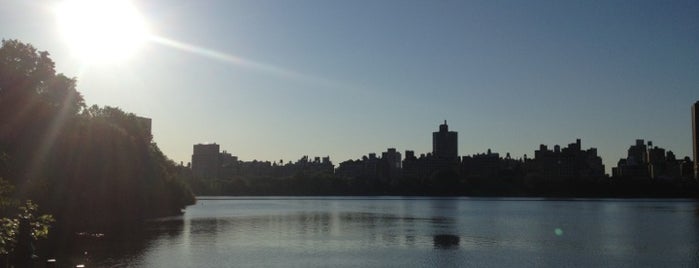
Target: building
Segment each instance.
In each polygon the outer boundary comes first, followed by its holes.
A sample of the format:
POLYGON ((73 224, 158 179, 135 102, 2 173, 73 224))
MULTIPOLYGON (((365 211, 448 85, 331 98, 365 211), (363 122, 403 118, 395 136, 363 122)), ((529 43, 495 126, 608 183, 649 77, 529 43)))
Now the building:
POLYGON ((545 180, 584 180, 597 179, 604 176, 604 167, 602 159, 598 156, 596 148, 591 148, 583 151, 581 145, 581 140, 577 139, 575 143, 568 144, 566 148, 562 148, 558 145, 554 146, 554 150, 550 150, 546 145, 541 144, 539 150, 535 151, 535 158, 528 161, 528 175, 545 180))
POLYGON ((495 178, 499 174, 500 166, 501 159, 499 153, 493 153, 489 148, 486 153, 471 155, 473 156, 466 156, 462 157, 462 173, 465 177, 469 179, 474 178, 495 178))
POLYGON ((417 164, 418 159, 415 155, 414 151, 410 150, 406 150, 405 153, 405 157, 403 161, 402 162, 402 176, 406 178, 415 178, 419 177, 418 165, 417 164))
POLYGON ((304 156, 294 163, 290 165, 286 165, 283 174, 286 176, 292 176, 302 172, 305 174, 323 173, 330 174, 334 174, 334 166, 331 161, 329 156, 323 157, 313 157, 312 162, 308 156, 304 156))
POLYGON ((694 179, 699 179, 699 100, 692 105, 692 130, 693 152, 693 161, 694 179))
POLYGON ((446 174, 454 171, 458 173, 461 160, 458 154, 458 133, 454 131, 449 131, 446 120, 439 127, 439 131, 432 133, 433 148, 432 153, 422 154, 416 158, 414 151, 405 151, 405 158, 402 162, 402 173, 404 178, 411 179, 425 179, 442 176, 439 173, 446 174))
POLYGON ((433 157, 440 159, 445 159, 450 160, 458 158, 458 133, 453 131, 449 131, 446 119, 443 124, 439 126, 439 132, 433 132, 433 157))
POLYGON ((627 164, 632 165, 643 165, 648 163, 647 150, 650 146, 652 149, 652 142, 648 141, 648 146, 645 145, 643 139, 637 139, 635 145, 631 146, 630 147, 627 152, 627 164))
POLYGON ((387 179, 392 181, 397 179, 402 176, 402 158, 401 153, 394 148, 388 148, 387 151, 382 153, 382 160, 386 161, 387 169, 387 179))
POLYGON ((638 139, 635 144, 628 149, 627 158, 619 160, 617 166, 612 169, 613 177, 617 178, 641 180, 672 180, 687 179, 692 177, 691 166, 688 157, 682 160, 678 160, 674 153, 654 145, 650 140, 645 144, 643 139, 638 139))
POLYGON ((152 136, 152 119, 150 118, 143 117, 139 116, 135 116, 138 127, 142 132, 144 136, 150 139, 152 136))
POLYGON ((191 167, 192 173, 195 178, 204 179, 218 179, 227 180, 243 178, 251 179, 258 178, 287 178, 298 175, 312 175, 321 173, 330 174, 334 174, 334 166, 329 156, 323 157, 314 157, 304 156, 296 162, 289 161, 286 165, 282 159, 278 162, 262 161, 242 161, 237 157, 226 151, 220 151, 220 146, 214 142, 210 144, 194 144, 193 149, 191 167))
POLYGON ((370 181, 386 181, 387 177, 386 173, 388 164, 385 160, 377 157, 376 153, 370 153, 364 156, 360 159, 354 160, 348 160, 340 163, 338 168, 334 173, 340 176, 348 178, 359 179, 370 181))
POLYGON ((210 144, 196 144, 193 146, 192 165, 192 172, 194 177, 199 178, 217 178, 218 176, 219 169, 221 166, 219 149, 220 151, 220 146, 215 143, 210 144))

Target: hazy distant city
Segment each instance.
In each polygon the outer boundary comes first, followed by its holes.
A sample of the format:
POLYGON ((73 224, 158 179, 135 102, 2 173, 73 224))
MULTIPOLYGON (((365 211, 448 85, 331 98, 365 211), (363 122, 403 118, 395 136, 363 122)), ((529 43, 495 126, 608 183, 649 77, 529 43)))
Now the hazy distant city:
MULTIPOLYGON (((611 174, 605 174, 605 166, 595 147, 584 148, 580 138, 564 147, 559 145, 550 146, 541 144, 532 156, 526 155, 520 158, 514 158, 508 153, 502 154, 490 151, 460 157, 458 150, 458 132, 450 130, 446 119, 432 135, 432 152, 416 154, 413 150, 405 150, 403 154, 395 148, 389 148, 380 154, 370 153, 355 160, 346 160, 335 166, 329 157, 315 157, 303 156, 295 161, 242 161, 215 143, 194 145, 191 163, 187 164, 193 179, 201 181, 226 181, 235 180, 238 186, 245 188, 254 183, 253 179, 270 180, 325 174, 326 182, 318 181, 321 185, 335 179, 351 185, 364 185, 366 192, 356 188, 350 193, 421 193, 474 194, 466 189, 456 189, 460 187, 473 187, 486 191, 479 194, 499 194, 512 195, 525 194, 515 189, 526 185, 536 188, 566 185, 583 185, 595 187, 609 183, 623 184, 624 188, 633 188, 642 185, 678 185, 695 182, 697 166, 697 122, 699 101, 691 105, 692 119, 694 161, 688 156, 676 156, 671 150, 663 148, 643 139, 632 141, 627 151, 627 157, 619 159, 611 174), (435 188, 419 190, 421 186, 435 188)), ((537 188, 543 194, 578 195, 563 189, 556 189, 551 192, 537 188)), ((317 193, 334 194, 342 191, 328 187, 317 193)), ((615 195, 614 191, 635 195, 634 190, 623 190, 617 189, 606 194, 615 195)), ((578 194, 587 195, 605 194, 589 189, 578 194)), ((260 194, 275 194, 275 189, 268 192, 248 192, 260 194)), ((228 189, 234 192, 249 193, 238 189, 228 189)), ((649 194, 642 190, 639 195, 649 194)))

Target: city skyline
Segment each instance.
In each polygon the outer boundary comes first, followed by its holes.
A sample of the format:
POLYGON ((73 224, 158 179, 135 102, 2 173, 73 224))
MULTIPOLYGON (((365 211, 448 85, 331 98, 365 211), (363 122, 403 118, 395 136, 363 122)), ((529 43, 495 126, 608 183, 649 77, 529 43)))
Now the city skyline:
MULTIPOLYGON (((593 158, 599 158, 599 163, 595 164, 604 175, 613 177, 629 176, 617 171, 627 167, 627 162, 640 170, 634 176, 653 178, 657 176, 652 173, 646 174, 649 168, 640 164, 652 164, 659 165, 662 161, 663 169, 658 174, 670 169, 678 174, 671 174, 676 177, 682 177, 679 164, 686 158, 690 158, 694 171, 696 171, 696 157, 686 156, 677 156, 672 149, 652 145, 654 141, 648 140, 647 146, 644 139, 636 139, 634 144, 630 143, 627 151, 628 155, 613 161, 604 159, 598 156, 598 147, 591 146, 583 151, 580 137, 564 148, 559 144, 552 145, 553 150, 548 149, 549 144, 540 144, 538 150, 534 149, 533 154, 525 154, 521 157, 513 156, 508 152, 498 152, 488 148, 487 151, 464 155, 458 153, 458 132, 449 130, 446 119, 443 124, 439 125, 438 131, 432 133, 432 152, 416 152, 410 148, 403 148, 406 156, 402 157, 399 149, 392 147, 387 147, 380 157, 375 150, 349 159, 334 159, 339 164, 336 169, 340 170, 343 163, 371 159, 385 159, 397 169, 402 169, 402 162, 412 159, 437 159, 441 161, 461 163, 473 157, 495 157, 500 160, 514 161, 523 164, 528 160, 542 160, 552 163, 558 160, 549 156, 553 153, 558 154, 565 150, 581 152, 593 158), (673 157, 667 159, 678 166, 673 166, 669 169, 665 168, 666 154, 673 157), (611 166, 606 166, 604 162, 617 162, 611 166)), ((200 161, 199 168, 193 170, 195 177, 216 177, 216 170, 221 167, 217 164, 212 164, 220 161, 227 162, 250 161, 254 162, 267 163, 274 166, 280 166, 309 160, 309 155, 304 155, 291 159, 242 159, 225 149, 222 150, 220 144, 214 143, 198 143, 193 145, 193 153, 186 165, 190 167, 195 166, 194 162, 200 161), (221 156, 227 160, 220 160, 221 156)), ((332 161, 329 154, 321 154, 324 164, 332 161)), ((699 103, 698 101, 692 105, 692 116, 696 119, 695 108, 699 103)), ((693 136, 696 140, 696 123, 692 122, 693 136)), ((315 162, 320 163, 321 156, 315 155, 315 162)), ((694 141, 695 153, 698 142, 694 141)))
POLYGON ((75 78, 87 104, 110 105, 151 119, 154 139, 166 155, 176 161, 189 161, 191 144, 214 141, 244 159, 293 160, 303 155, 328 155, 337 160, 351 159, 390 147, 429 153, 432 144, 423 129, 435 129, 435 123, 446 119, 459 134, 458 155, 471 155, 491 150, 516 156, 531 155, 539 144, 565 144, 577 138, 598 149, 608 173, 635 139, 651 140, 681 157, 693 155, 690 105, 699 98, 699 33, 699 3, 646 1, 588 2, 537 1, 533 2, 451 2, 428 3, 417 1, 345 2, 302 1, 286 2, 262 1, 130 1, 149 27, 151 38, 129 58, 112 63, 87 64, 76 56, 56 24, 55 6, 63 1, 40 2, 9 0, 0 12, 1 39, 20 39, 52 54, 58 71, 75 78))
POLYGON ((546 196, 589 197, 672 196, 677 197, 689 195, 696 191, 697 182, 694 178, 694 163, 688 158, 680 159, 671 151, 639 138, 628 148, 626 157, 619 159, 611 174, 605 174, 605 166, 595 147, 584 148, 580 138, 565 146, 557 145, 550 147, 542 143, 532 157, 514 159, 509 153, 503 154, 489 150, 485 153, 463 156, 457 156, 458 132, 450 131, 446 121, 432 134, 433 152, 417 154, 411 150, 405 150, 405 158, 394 148, 389 148, 379 154, 369 153, 360 158, 341 161, 336 165, 327 157, 316 157, 303 156, 297 160, 244 161, 220 148, 218 144, 194 144, 191 165, 179 168, 191 182, 196 193, 207 195, 318 195, 339 194, 370 195, 374 194, 389 195, 546 196))

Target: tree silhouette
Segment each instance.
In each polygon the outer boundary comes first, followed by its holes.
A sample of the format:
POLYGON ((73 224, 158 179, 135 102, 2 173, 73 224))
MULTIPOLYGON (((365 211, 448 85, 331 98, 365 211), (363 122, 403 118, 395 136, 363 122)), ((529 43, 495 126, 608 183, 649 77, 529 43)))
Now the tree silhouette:
POLYGON ((18 195, 33 199, 39 203, 42 209, 54 214, 59 230, 81 230, 92 229, 104 232, 114 228, 127 228, 129 224, 149 217, 177 213, 186 205, 194 202, 193 195, 183 181, 175 176, 178 172, 175 163, 167 158, 152 141, 149 128, 144 127, 143 119, 114 107, 85 106, 82 96, 76 89, 76 80, 55 72, 55 65, 47 52, 37 51, 33 46, 14 40, 3 40, 0 50, 0 158, 0 174, 17 187, 18 195))

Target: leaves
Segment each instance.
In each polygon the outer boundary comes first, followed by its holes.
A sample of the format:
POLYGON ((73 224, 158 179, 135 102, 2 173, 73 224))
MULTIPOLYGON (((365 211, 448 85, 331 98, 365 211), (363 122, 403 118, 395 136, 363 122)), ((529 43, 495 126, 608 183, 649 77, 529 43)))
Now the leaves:
POLYGON ((16 235, 19 228, 19 220, 17 219, 4 218, 0 218, 0 255, 4 255, 10 253, 16 244, 16 239, 17 235, 16 235))
POLYGON ((27 200, 24 205, 19 207, 19 212, 15 217, 11 218, 5 217, 0 219, 0 254, 8 254, 12 252, 17 244, 17 240, 19 236, 20 222, 24 220, 28 222, 30 227, 30 234, 32 239, 36 240, 47 237, 48 235, 51 224, 54 220, 51 215, 45 215, 37 216, 36 213, 39 205, 34 204, 31 200, 27 200))
POLYGON ((31 237, 34 241, 48 236, 49 231, 51 224, 54 220, 52 215, 43 215, 37 216, 38 205, 30 200, 26 200, 24 204, 20 206, 19 201, 9 197, 14 191, 14 186, 6 180, 0 178, 0 215, 4 217, 0 217, 0 255, 5 255, 11 253, 17 245, 17 240, 19 236, 20 224, 21 221, 27 221, 30 227, 31 237), (11 216, 10 210, 15 210, 15 214, 11 216))

